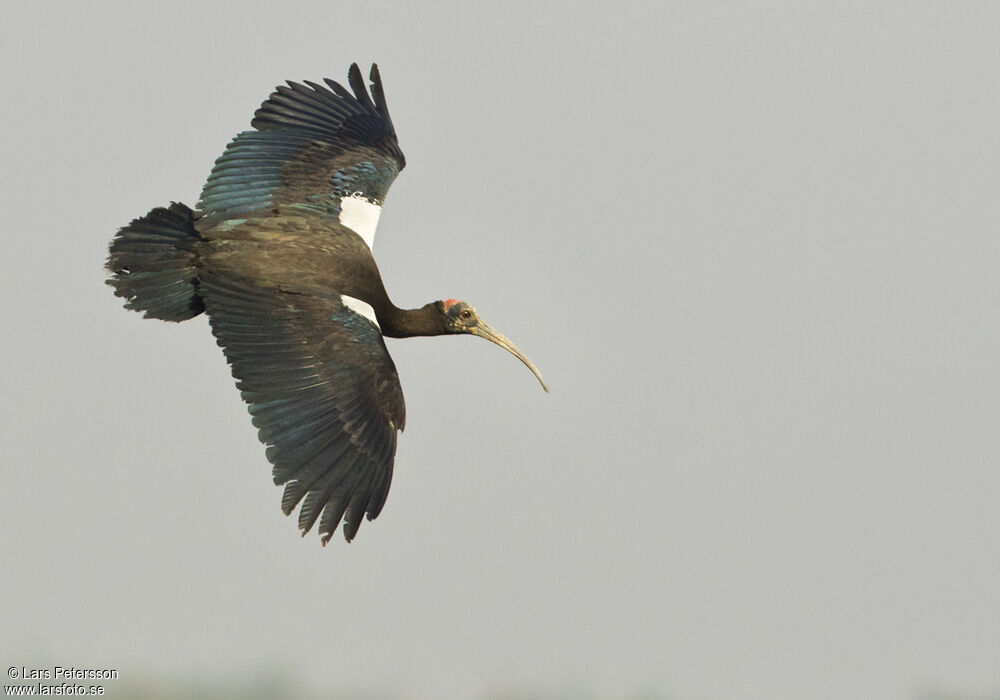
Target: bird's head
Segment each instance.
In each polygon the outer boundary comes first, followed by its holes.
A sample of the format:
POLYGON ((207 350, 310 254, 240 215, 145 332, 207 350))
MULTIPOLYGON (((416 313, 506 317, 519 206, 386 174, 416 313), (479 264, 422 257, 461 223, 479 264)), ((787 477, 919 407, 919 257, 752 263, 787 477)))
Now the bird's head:
POLYGON ((475 308, 463 301, 455 299, 434 302, 441 316, 444 327, 444 332, 450 334, 471 334, 487 339, 505 349, 519 359, 531 370, 547 393, 548 389, 539 371, 531 361, 518 349, 516 345, 495 329, 483 321, 479 316, 475 308))

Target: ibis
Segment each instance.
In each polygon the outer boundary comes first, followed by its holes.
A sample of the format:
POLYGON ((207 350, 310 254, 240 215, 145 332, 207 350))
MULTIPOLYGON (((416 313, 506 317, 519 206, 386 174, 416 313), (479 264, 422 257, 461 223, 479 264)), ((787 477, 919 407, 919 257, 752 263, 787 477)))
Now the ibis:
POLYGON ((437 300, 415 309, 398 308, 390 299, 372 254, 374 234, 386 194, 405 163, 389 112, 378 67, 372 64, 369 89, 356 63, 348 72, 350 91, 334 80, 291 82, 277 87, 255 113, 249 130, 238 133, 215 162, 195 210, 181 203, 155 208, 120 229, 110 244, 107 281, 129 309, 143 312, 145 317, 177 322, 205 313, 218 344, 222 348, 273 469, 273 482, 284 486, 280 508, 288 516, 299 504, 298 526, 304 536, 316 525, 324 546, 343 521, 343 536, 350 543, 365 516, 372 521, 382 510, 390 488, 398 435, 405 425, 404 400, 398 375, 383 338, 469 334, 490 340, 519 358, 548 392, 539 370, 510 340, 482 320, 470 304, 455 299, 437 300))

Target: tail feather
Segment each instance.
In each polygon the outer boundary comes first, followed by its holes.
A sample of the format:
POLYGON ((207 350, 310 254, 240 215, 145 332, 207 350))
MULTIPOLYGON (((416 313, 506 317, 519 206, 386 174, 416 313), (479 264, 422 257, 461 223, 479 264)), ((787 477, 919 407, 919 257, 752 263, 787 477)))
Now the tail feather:
POLYGON ((198 293, 195 243, 199 237, 194 225, 194 212, 184 204, 174 202, 168 208, 158 207, 119 230, 111 244, 107 268, 112 275, 106 282, 115 289, 115 295, 126 299, 126 308, 145 312, 144 317, 172 321, 181 321, 194 317, 204 311, 204 304, 198 293))

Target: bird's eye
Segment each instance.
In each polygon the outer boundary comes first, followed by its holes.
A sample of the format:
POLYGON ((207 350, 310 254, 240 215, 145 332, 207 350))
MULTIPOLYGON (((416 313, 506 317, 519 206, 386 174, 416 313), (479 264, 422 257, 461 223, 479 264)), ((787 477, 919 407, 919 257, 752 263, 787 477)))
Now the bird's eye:
POLYGON ((468 320, 472 317, 472 313, 470 309, 465 309, 460 313, 460 317, 464 320, 468 320))

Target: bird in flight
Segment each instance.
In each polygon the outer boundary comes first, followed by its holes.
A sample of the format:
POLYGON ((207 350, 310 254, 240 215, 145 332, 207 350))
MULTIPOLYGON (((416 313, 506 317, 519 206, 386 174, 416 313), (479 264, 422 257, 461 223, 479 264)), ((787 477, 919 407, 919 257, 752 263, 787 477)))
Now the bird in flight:
POLYGON ((372 254, 373 236, 387 191, 406 163, 390 117, 377 65, 370 69, 370 94, 356 63, 349 70, 350 91, 332 80, 279 85, 255 113, 250 129, 235 136, 215 163, 195 210, 179 203, 157 208, 120 229, 110 245, 108 282, 129 309, 144 312, 145 317, 178 322, 206 313, 213 333, 224 352, 272 466, 274 483, 285 486, 280 507, 287 516, 301 503, 297 523, 304 536, 315 524, 325 546, 342 520, 346 541, 354 538, 365 514, 370 521, 380 514, 390 487, 398 432, 404 428, 405 406, 397 371, 382 338, 468 334, 491 340, 519 358, 548 390, 537 368, 513 343, 482 320, 473 306, 455 299, 435 301, 415 309, 401 309, 390 301, 372 254))

